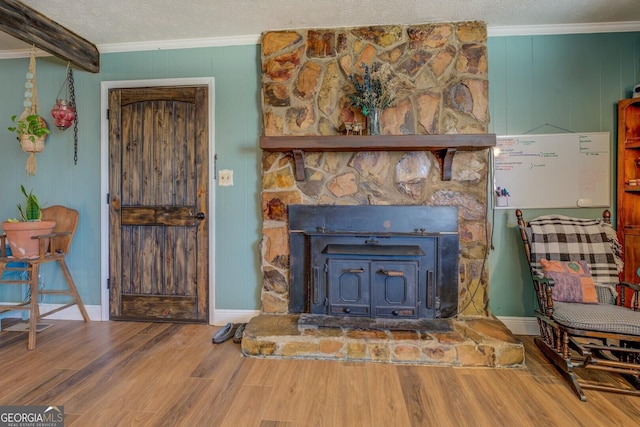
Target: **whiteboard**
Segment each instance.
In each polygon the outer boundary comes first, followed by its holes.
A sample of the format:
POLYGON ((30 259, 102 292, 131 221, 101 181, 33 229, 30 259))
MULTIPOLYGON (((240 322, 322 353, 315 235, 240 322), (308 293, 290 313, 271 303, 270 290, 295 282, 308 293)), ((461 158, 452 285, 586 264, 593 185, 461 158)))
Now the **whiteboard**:
POLYGON ((493 158, 494 178, 494 193, 495 206, 499 208, 564 208, 587 207, 610 207, 610 135, 607 131, 596 133, 575 133, 498 136, 493 158), (502 198, 497 195, 505 194, 502 198))

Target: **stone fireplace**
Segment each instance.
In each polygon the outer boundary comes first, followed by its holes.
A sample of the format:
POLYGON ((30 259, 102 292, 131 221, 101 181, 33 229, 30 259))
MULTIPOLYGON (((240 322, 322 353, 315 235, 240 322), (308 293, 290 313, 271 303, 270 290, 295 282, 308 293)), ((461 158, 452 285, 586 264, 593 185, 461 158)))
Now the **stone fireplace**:
MULTIPOLYGON (((357 109, 351 107, 348 96, 353 91, 348 75, 362 73, 361 63, 386 62, 408 83, 397 95, 395 104, 382 114, 382 135, 434 135, 486 134, 489 122, 486 47, 486 27, 481 21, 403 26, 397 25, 335 29, 322 29, 266 32, 262 38, 263 123, 265 136, 281 136, 336 135, 344 121, 366 121, 357 109)), ((304 157, 304 180, 296 180, 296 164, 292 152, 264 152, 262 163, 262 201, 263 223, 262 260, 263 280, 261 297, 263 313, 283 314, 289 312, 289 256, 287 206, 291 204, 320 205, 400 205, 457 206, 460 235, 458 305, 460 314, 488 316, 486 259, 488 150, 458 151, 452 159, 450 180, 443 180, 442 162, 429 151, 397 151, 391 146, 389 151, 307 151, 304 157)))
MULTIPOLYGON (((456 22, 435 24, 373 26, 352 28, 273 31, 262 34, 262 99, 263 139, 262 174, 261 315, 253 318, 245 330, 241 348, 245 355, 263 357, 288 357, 467 366, 515 367, 524 365, 524 349, 503 324, 488 312, 488 250, 487 193, 489 162, 488 146, 472 140, 488 135, 488 86, 485 24, 481 22, 456 22), (330 302, 328 311, 382 310, 382 326, 364 322, 349 328, 333 324, 318 325, 313 314, 314 289, 301 296, 291 285, 299 273, 292 264, 301 249, 290 246, 290 205, 309 207, 374 206, 451 208, 456 212, 455 272, 448 271, 457 282, 445 319, 439 320, 435 310, 435 300, 406 307, 399 303, 404 297, 391 296, 389 305, 375 303, 375 297, 362 303, 357 286, 346 285, 346 302, 330 302), (405 83, 396 94, 396 102, 382 113, 382 136, 340 136, 344 122, 366 122, 361 113, 350 105, 349 93, 354 91, 348 76, 363 73, 362 64, 387 63, 405 83), (434 310, 410 325, 415 320, 394 319, 394 312, 407 314, 434 306, 434 310)), ((398 277, 413 274, 409 263, 429 262, 417 259, 426 247, 404 241, 395 248, 385 248, 384 262, 402 252, 402 265, 391 268, 379 266, 379 251, 368 248, 374 259, 364 266, 346 267, 350 275, 346 280, 355 282, 360 271, 382 270, 392 283, 400 283, 398 277)), ((353 251, 352 243, 326 241, 319 235, 324 252, 336 255, 338 265, 343 266, 345 252, 353 251)), ((357 244, 367 244, 368 238, 357 244)))

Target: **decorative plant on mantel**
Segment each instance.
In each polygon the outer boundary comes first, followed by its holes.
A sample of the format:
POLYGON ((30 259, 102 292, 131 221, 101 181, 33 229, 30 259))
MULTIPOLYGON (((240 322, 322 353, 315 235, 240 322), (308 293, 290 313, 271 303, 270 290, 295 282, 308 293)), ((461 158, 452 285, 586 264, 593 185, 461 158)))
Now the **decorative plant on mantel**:
POLYGON ((363 76, 359 77, 354 74, 349 75, 349 79, 353 84, 356 90, 356 94, 350 94, 351 105, 361 109, 362 113, 367 119, 368 130, 371 135, 381 134, 380 121, 380 116, 383 110, 391 106, 396 98, 396 93, 401 85, 400 79, 394 75, 390 65, 387 63, 375 63, 370 67, 363 62, 361 65, 364 70, 363 76))

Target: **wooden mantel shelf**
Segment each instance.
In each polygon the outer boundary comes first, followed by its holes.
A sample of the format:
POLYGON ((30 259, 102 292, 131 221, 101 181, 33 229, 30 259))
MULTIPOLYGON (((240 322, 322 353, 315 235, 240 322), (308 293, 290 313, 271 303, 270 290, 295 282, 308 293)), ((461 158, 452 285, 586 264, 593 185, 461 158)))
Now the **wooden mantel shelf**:
POLYGON ((260 148, 266 151, 281 152, 292 152, 295 163, 295 172, 296 180, 301 181, 305 179, 304 162, 304 152, 319 152, 380 151, 430 151, 437 157, 442 173, 442 180, 447 181, 451 180, 451 170, 453 158, 457 151, 472 151, 490 148, 496 145, 496 134, 440 134, 438 135, 343 135, 321 136, 264 136, 260 138, 260 148))

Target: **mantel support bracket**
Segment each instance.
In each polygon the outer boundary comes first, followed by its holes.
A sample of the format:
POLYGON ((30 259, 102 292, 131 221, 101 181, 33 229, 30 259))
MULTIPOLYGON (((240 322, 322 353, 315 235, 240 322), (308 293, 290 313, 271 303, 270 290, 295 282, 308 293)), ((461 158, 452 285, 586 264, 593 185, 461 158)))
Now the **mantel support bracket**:
POLYGON ((431 151, 439 164, 442 181, 450 181, 452 177, 452 171, 453 159, 458 151, 476 151, 496 147, 496 134, 447 134, 437 135, 417 134, 415 135, 319 135, 289 136, 285 135, 260 137, 260 148, 269 152, 284 152, 293 158, 293 173, 297 182, 306 180, 305 165, 305 151, 312 152, 335 152, 390 151, 431 151))
POLYGON ((441 177, 442 181, 450 181, 452 177, 452 165, 454 156, 457 150, 454 148, 448 148, 445 150, 434 150, 433 153, 437 160, 440 166, 442 176, 441 177))
POLYGON ((303 150, 297 149, 293 149, 292 152, 294 160, 295 176, 296 181, 305 181, 305 169, 304 154, 303 150))
MULTIPOLYGON (((450 181, 452 177, 452 167, 453 159, 457 151, 454 147, 441 150, 432 150, 432 151, 438 162, 440 167, 442 181, 450 181)), ((294 161, 294 172, 296 181, 304 181, 306 177, 305 174, 305 164, 304 151, 300 149, 291 149, 294 161)))

